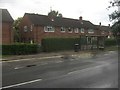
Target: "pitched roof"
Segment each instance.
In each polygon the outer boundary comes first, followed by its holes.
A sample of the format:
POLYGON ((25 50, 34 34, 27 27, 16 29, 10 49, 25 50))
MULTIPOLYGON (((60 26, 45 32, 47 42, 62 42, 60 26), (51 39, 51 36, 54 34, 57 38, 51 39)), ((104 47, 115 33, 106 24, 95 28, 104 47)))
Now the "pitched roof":
POLYGON ((13 22, 14 21, 7 9, 0 9, 0 10, 2 13, 2 22, 13 22))
POLYGON ((100 29, 106 31, 111 31, 112 29, 108 26, 101 26, 100 29))
POLYGON ((25 15, 27 15, 33 24, 38 25, 44 25, 45 27, 45 25, 60 26, 66 27, 81 28, 89 28, 94 29, 95 27, 90 21, 82 20, 82 24, 80 21, 80 20, 68 18, 55 17, 53 22, 48 16, 44 15, 35 14, 25 13, 25 15))
POLYGON ((104 31, 112 31, 111 27, 107 26, 103 26, 102 24, 102 26, 96 25, 97 28, 104 31))

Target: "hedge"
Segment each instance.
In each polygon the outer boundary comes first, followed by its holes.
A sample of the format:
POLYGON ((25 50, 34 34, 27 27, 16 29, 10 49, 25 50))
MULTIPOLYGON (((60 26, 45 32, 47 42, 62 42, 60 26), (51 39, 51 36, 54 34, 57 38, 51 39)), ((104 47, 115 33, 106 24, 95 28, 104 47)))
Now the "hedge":
POLYGON ((112 46, 117 45, 117 43, 116 39, 106 39, 105 42, 105 46, 112 46))
POLYGON ((80 38, 46 38, 42 39, 42 48, 44 52, 50 52, 55 51, 66 50, 70 50, 74 49, 74 44, 76 44, 76 43, 80 44, 80 38))
MULTIPOLYGON (((44 38, 43 40, 42 38, 42 42, 41 45, 43 46, 39 46, 36 44, 20 44, 6 45, 2 45, 2 55, 18 55, 33 54, 38 53, 42 51, 47 52, 57 51, 64 50, 74 50, 74 46, 76 43, 80 45, 83 44, 83 46, 86 42, 87 41, 83 38, 79 39, 81 38, 44 38)), ((106 39, 105 42, 105 46, 112 46, 117 45, 116 40, 117 39, 106 39)))
POLYGON ((2 55, 19 55, 30 54, 34 54, 38 52, 38 45, 34 44, 14 44, 12 45, 2 45, 2 55))

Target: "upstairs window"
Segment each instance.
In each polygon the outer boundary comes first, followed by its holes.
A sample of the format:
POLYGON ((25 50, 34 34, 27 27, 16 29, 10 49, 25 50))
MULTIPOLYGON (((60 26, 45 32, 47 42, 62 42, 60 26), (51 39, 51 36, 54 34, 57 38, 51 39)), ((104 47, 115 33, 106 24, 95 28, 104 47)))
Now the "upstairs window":
POLYGON ((85 31, 84 28, 81 28, 80 31, 82 33, 86 32, 85 31))
POLYGON ((77 28, 75 28, 74 31, 75 33, 79 33, 79 29, 77 28))
POLYGON ((72 33, 73 31, 73 29, 69 27, 68 30, 69 33, 72 33))
POLYGON ((28 31, 28 27, 26 26, 24 26, 24 32, 27 32, 28 31))
POLYGON ((45 32, 54 32, 55 30, 55 28, 51 26, 45 26, 44 29, 45 32))
POLYGON ((65 32, 65 28, 63 27, 61 27, 61 32, 65 32))
POLYGON ((89 34, 93 34, 94 32, 94 30, 93 29, 89 29, 88 32, 89 34))

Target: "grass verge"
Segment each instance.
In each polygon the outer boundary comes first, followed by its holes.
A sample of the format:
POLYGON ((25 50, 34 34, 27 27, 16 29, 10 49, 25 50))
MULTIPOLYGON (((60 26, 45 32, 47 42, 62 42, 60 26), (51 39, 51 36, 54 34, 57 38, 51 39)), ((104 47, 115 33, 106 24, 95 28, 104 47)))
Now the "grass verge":
POLYGON ((7 58, 12 56, 14 55, 1 55, 0 57, 5 58, 7 58))
POLYGON ((105 50, 106 51, 114 51, 118 50, 118 46, 108 46, 110 47, 106 47, 105 50))

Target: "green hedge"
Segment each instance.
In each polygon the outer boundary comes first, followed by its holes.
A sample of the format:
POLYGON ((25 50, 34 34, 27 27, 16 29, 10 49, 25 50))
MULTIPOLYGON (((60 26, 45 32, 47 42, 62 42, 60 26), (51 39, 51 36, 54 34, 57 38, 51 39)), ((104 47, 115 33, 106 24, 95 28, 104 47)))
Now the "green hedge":
POLYGON ((116 39, 106 39, 105 42, 105 46, 112 46, 117 45, 117 43, 116 39))
POLYGON ((43 51, 48 52, 56 51, 65 50, 70 50, 74 49, 74 44, 77 43, 79 44, 80 42, 80 38, 44 38, 46 39, 42 39, 42 47, 43 51))
POLYGON ((20 55, 29 54, 33 54, 38 52, 38 45, 34 44, 14 44, 12 45, 2 45, 2 55, 20 55))

